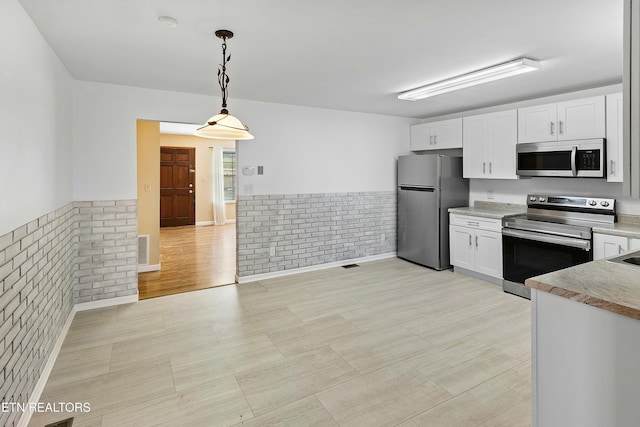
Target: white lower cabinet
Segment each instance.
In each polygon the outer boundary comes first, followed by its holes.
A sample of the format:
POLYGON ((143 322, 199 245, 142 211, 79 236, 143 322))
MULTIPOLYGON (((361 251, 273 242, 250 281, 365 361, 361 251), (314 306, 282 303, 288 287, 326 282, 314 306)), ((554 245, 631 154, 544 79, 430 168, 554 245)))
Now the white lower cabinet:
POLYGON ((502 245, 501 220, 453 214, 450 217, 450 263, 454 266, 496 278, 502 279, 502 245))
POLYGON ((633 250, 640 249, 640 239, 600 233, 593 233, 593 254, 594 260, 602 259, 618 255, 625 252, 633 250))

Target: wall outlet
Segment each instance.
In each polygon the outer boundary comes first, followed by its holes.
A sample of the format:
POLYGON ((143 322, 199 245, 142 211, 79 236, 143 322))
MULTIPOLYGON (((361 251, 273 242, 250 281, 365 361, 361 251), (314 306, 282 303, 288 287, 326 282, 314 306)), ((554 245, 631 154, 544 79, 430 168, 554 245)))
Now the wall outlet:
POLYGON ((253 194, 253 184, 244 184, 244 193, 248 195, 251 194, 253 194))
POLYGON ((494 190, 487 190, 487 199, 490 200, 494 199, 494 190))
POLYGON ((145 192, 149 192, 151 191, 151 187, 150 184, 144 184, 144 190, 145 192))
POLYGON ((270 249, 269 255, 273 257, 274 256, 276 256, 276 248, 275 246, 271 246, 270 249))

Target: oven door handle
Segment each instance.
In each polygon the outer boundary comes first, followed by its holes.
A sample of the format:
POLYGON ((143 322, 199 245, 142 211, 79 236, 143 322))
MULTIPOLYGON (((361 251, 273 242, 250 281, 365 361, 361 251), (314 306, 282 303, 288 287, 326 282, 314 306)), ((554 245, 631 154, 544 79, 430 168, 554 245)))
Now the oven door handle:
POLYGON ((584 240, 572 238, 549 235, 518 230, 508 229, 503 228, 502 234, 506 236, 553 244, 578 248, 587 251, 591 251, 591 242, 588 240, 584 240))

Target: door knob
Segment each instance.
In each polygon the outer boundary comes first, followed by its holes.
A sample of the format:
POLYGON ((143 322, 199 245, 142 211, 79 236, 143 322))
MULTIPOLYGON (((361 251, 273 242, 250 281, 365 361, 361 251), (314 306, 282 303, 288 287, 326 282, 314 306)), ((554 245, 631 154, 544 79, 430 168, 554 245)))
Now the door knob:
POLYGON ((193 194, 193 190, 189 190, 190 195, 192 192, 193 194))

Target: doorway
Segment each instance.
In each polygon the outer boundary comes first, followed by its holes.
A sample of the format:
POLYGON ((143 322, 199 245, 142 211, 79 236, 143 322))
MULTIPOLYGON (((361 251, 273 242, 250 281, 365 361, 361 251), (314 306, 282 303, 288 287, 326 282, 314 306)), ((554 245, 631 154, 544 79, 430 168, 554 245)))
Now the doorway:
MULTIPOLYGON (((143 299, 234 283, 236 274, 235 199, 224 202, 227 221, 222 225, 214 225, 214 216, 213 182, 214 150, 235 151, 235 141, 218 141, 194 137, 188 126, 184 132, 163 132, 163 122, 138 120, 137 127, 138 205, 138 234, 148 236, 149 246, 149 262, 139 266, 138 283, 139 299, 143 299)), ((224 171, 226 184, 228 171, 225 163, 224 171)), ((225 184, 225 197, 228 188, 225 184)))

